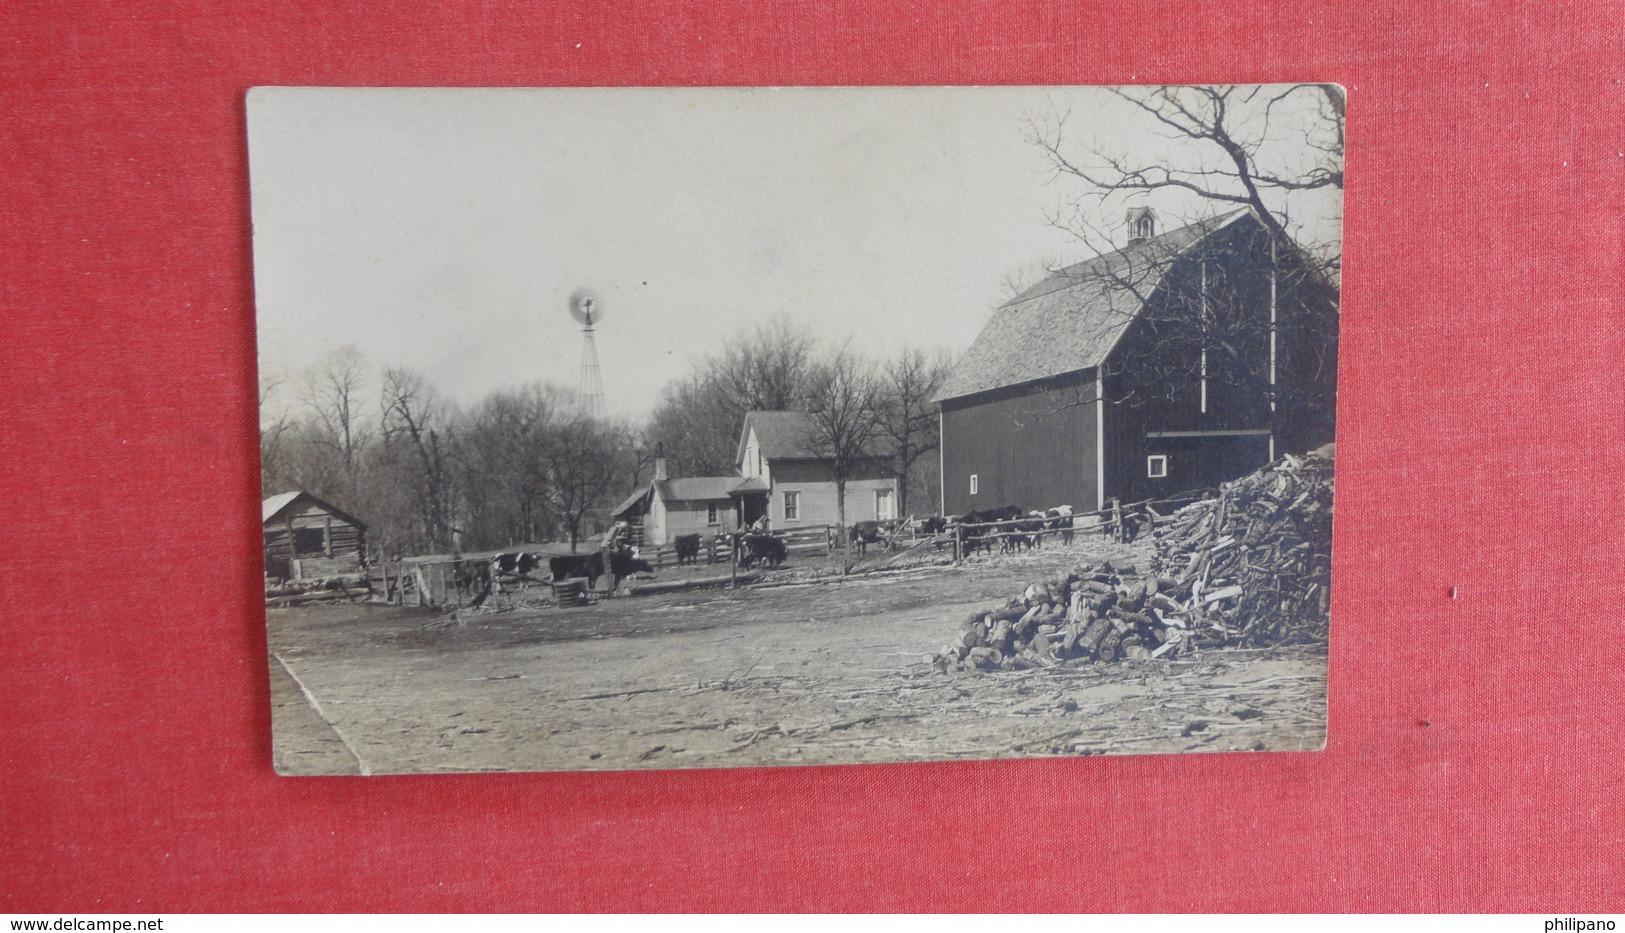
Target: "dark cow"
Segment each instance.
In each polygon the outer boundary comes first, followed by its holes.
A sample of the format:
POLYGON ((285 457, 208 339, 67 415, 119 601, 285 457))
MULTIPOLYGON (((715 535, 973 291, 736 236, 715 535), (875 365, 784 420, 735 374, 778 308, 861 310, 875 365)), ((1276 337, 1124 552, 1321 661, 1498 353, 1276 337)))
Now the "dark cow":
POLYGON ((702 536, 698 533, 675 536, 674 541, 678 565, 696 564, 700 549, 702 536))
POLYGON ((888 535, 890 531, 890 523, 875 521, 863 521, 854 524, 851 528, 849 534, 851 542, 859 544, 859 554, 865 554, 868 544, 885 543, 889 546, 888 535))
MULTIPOLYGON (((549 564, 553 580, 557 582, 574 577, 585 577, 588 581, 588 589, 596 589, 597 579, 604 574, 603 552, 595 552, 590 554, 574 555, 560 555, 550 558, 549 564)), ((634 557, 628 552, 616 551, 610 554, 610 591, 614 592, 623 578, 638 571, 654 575, 653 566, 647 561, 634 557)))
POLYGON ((749 534, 744 536, 740 542, 740 566, 747 569, 754 564, 760 562, 771 568, 776 568, 788 558, 788 550, 784 541, 772 535, 762 534, 749 534))
MULTIPOLYGON (((950 519, 942 516, 935 516, 922 519, 917 523, 916 528, 919 535, 935 536, 939 535, 947 529, 950 524, 950 519)), ((940 550, 946 542, 940 540, 935 543, 936 550, 940 550)))
POLYGON ((459 596, 459 602, 466 598, 472 607, 479 607, 492 592, 494 581, 490 565, 482 560, 459 560, 452 566, 452 581, 459 596))
MULTIPOLYGON (((1009 538, 996 538, 991 536, 1007 533, 1007 529, 972 529, 968 528, 963 531, 964 553, 969 554, 981 547, 993 551, 994 541, 1000 541, 1002 548, 1008 550, 1011 546, 1009 538)), ((994 509, 974 511, 965 514, 960 519, 961 525, 974 525, 1009 521, 1021 518, 1024 514, 1020 506, 1007 506, 994 509)))

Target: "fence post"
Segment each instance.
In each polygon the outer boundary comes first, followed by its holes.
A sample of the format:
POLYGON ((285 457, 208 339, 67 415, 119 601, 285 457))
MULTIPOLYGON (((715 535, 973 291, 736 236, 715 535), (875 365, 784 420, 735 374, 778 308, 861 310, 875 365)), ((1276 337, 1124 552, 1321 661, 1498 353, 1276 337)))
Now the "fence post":
POLYGON ((1126 538, 1121 507, 1120 497, 1112 497, 1111 501, 1112 509, 1112 519, 1114 523, 1114 539, 1117 543, 1121 544, 1125 542, 1126 538))

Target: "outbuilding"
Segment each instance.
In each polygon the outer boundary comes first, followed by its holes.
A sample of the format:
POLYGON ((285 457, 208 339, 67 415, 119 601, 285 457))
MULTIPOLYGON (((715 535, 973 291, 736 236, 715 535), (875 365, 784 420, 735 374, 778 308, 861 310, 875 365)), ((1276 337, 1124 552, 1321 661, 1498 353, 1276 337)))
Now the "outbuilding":
POLYGON ((262 501, 262 520, 265 574, 286 581, 360 573, 364 567, 366 523, 307 492, 291 490, 262 501))
POLYGON ((766 508, 767 484, 740 476, 668 478, 664 458, 656 458, 653 481, 617 505, 612 516, 614 520, 627 523, 632 530, 632 540, 639 545, 664 546, 680 535, 691 534, 713 535, 736 531, 755 521, 766 508))

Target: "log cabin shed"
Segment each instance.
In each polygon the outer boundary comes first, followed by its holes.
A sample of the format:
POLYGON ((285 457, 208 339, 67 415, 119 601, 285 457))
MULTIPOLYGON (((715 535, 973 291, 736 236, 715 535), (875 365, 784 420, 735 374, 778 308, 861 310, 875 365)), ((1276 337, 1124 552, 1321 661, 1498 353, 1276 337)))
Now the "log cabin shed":
POLYGON ((359 573, 364 565, 366 523, 306 492, 292 490, 262 501, 262 521, 265 574, 287 580, 296 580, 359 573))
POLYGON ((1069 505, 1078 510, 1102 509, 1114 497, 1126 502, 1170 496, 1236 478, 1288 452, 1306 451, 1332 440, 1336 369, 1336 291, 1290 241, 1269 230, 1249 208, 1158 234, 1155 213, 1143 208, 1129 212, 1127 246, 1053 273, 998 308, 950 374, 939 394, 943 514, 1014 505, 1030 510, 1069 505))

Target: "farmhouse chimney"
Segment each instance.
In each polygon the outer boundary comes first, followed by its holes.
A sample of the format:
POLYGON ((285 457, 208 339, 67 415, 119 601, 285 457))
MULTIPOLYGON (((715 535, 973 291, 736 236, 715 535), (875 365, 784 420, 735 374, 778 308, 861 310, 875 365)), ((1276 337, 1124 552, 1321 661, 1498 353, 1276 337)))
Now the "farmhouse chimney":
POLYGON ((654 461, 653 472, 653 479, 656 481, 663 481, 668 479, 667 470, 667 460, 663 457, 656 457, 654 461))
POLYGON ((1134 246, 1143 243, 1156 236, 1157 214, 1151 208, 1142 206, 1128 210, 1126 217, 1129 234, 1127 245, 1134 246))

